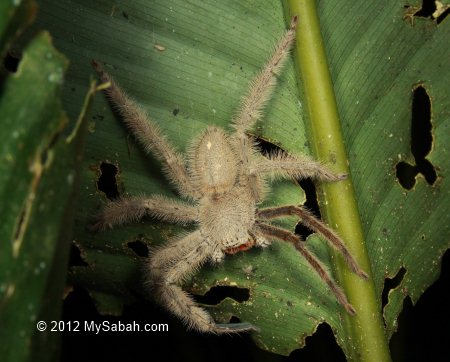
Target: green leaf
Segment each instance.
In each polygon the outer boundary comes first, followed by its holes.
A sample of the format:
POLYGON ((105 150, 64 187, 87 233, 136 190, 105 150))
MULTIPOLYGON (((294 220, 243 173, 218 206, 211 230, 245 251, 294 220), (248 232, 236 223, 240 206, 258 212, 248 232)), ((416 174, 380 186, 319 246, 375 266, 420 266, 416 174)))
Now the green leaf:
POLYGON ((8 74, 3 83, 0 98, 0 107, 2 134, 0 173, 1 224, 0 229, 0 313, 0 354, 3 361, 26 361, 31 359, 48 362, 58 356, 58 346, 59 334, 50 332, 50 321, 59 319, 65 276, 68 260, 70 234, 73 229, 73 215, 69 207, 73 202, 73 192, 76 181, 76 166, 79 160, 76 156, 80 154, 79 137, 68 143, 62 133, 68 122, 67 116, 62 110, 60 94, 64 73, 68 63, 66 58, 54 49, 48 32, 40 32, 25 48, 16 72, 8 74), (36 323, 42 320, 48 323, 46 332, 37 332, 36 323))
POLYGON ((13 38, 17 37, 34 19, 36 15, 36 4, 34 0, 12 0, 10 1, 2 1, 0 4, 0 44, 1 56, 8 48, 9 44, 13 38))
MULTIPOLYGON (((331 12, 335 16, 341 16, 341 22, 323 22, 322 31, 328 44, 328 56, 349 156, 358 204, 365 230, 365 237, 378 294, 381 295, 385 277, 393 277, 403 265, 407 271, 400 285, 390 293, 389 303, 385 311, 388 336, 392 335, 403 298, 409 294, 414 303, 429 284, 437 278, 440 257, 448 247, 449 209, 449 191, 445 176, 449 165, 445 135, 449 131, 448 100, 446 93, 446 80, 450 71, 443 68, 443 60, 449 57, 447 46, 450 28, 447 20, 439 24, 430 19, 417 19, 413 26, 404 19, 404 9, 398 4, 393 2, 388 5, 375 2, 369 10, 378 17, 360 13, 351 30, 345 23, 351 18, 344 7, 337 12, 321 3, 318 10, 325 19, 331 19, 331 12), (425 180, 423 173, 415 175, 413 188, 409 190, 402 186, 396 174, 396 166, 403 161, 414 165, 417 161, 413 156, 411 137, 412 118, 418 115, 412 115, 413 91, 420 84, 426 89, 431 101, 431 120, 421 117, 418 121, 421 125, 431 121, 432 143, 425 156, 438 176, 431 184, 425 180), (350 31, 352 36, 350 44, 336 34, 350 31), (400 294, 400 299, 394 302, 400 294)), ((426 138, 425 129, 421 137, 426 138)))
MULTIPOLYGON (((372 303, 385 318, 387 338, 393 334, 404 297, 410 296, 414 303, 437 276, 440 257, 449 246, 449 187, 445 177, 449 164, 447 136, 449 101, 446 88, 449 71, 444 65, 450 54, 448 18, 439 23, 430 17, 416 17, 413 25, 406 19, 404 5, 400 0, 387 3, 371 0, 357 3, 346 1, 318 1, 321 31, 332 81, 364 238, 376 300, 372 303), (400 161, 415 163, 411 143, 412 93, 419 83, 424 87, 431 100, 432 147, 424 157, 430 162, 438 177, 430 185, 420 173, 413 179, 414 187, 408 190, 397 180, 396 167, 400 161), (399 286, 390 292, 388 305, 381 311, 381 296, 385 277, 394 277, 403 265, 406 273, 399 286)), ((210 123, 229 129, 229 123, 252 78, 262 66, 285 27, 282 3, 262 0, 241 2, 205 1, 64 1, 43 0, 40 22, 57 34, 56 44, 72 61, 65 90, 65 105, 71 115, 76 114, 90 74, 90 59, 106 62, 106 69, 153 117, 180 151, 184 151, 187 143, 210 123)), ((109 177, 121 194, 159 193, 175 197, 155 160, 143 153, 114 116, 104 98, 98 96, 92 113, 77 220, 76 241, 87 266, 72 268, 72 282, 87 287, 101 311, 120 314, 121 302, 132 301, 135 291, 142 291, 138 267, 141 258, 130 247, 132 241, 154 246, 177 234, 181 228, 150 221, 97 234, 88 233, 84 228, 106 197, 100 177, 105 180, 108 163, 118 174, 109 177)), ((350 358, 353 354, 347 340, 352 334, 346 313, 323 283, 289 245, 276 243, 267 250, 254 250, 228 258, 224 264, 216 268, 206 267, 192 279, 190 289, 200 295, 215 285, 234 285, 249 289, 250 300, 240 303, 228 299, 210 309, 218 320, 226 321, 232 314, 261 328, 253 337, 262 348, 285 355, 304 345, 304 341, 323 321, 331 325, 338 341, 350 358)), ((281 76, 273 99, 269 103, 265 118, 255 126, 254 134, 271 142, 294 154, 317 153, 305 124, 311 119, 306 110, 308 91, 298 91, 295 63, 290 61, 281 76)), ((323 240, 312 236, 307 244, 341 281, 343 267, 323 240)), ((295 184, 277 184, 267 202, 271 204, 304 202, 303 191, 295 184)), ((338 226, 340 231, 355 220, 349 220, 338 226)), ((352 298, 358 298, 358 290, 350 292, 352 298)), ((330 201, 320 195, 323 206, 330 201)), ((343 286, 350 291, 343 274, 343 286)))

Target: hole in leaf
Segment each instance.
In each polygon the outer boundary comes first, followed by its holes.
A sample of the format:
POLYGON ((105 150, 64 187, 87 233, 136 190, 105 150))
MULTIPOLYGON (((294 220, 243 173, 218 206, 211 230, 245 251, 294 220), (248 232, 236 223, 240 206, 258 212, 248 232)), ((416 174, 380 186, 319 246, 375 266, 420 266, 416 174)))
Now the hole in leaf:
POLYGON ((423 86, 419 86, 414 91, 412 109, 411 145, 411 150, 416 160, 425 158, 426 155, 431 151, 432 141, 432 136, 431 132, 432 128, 431 121, 431 102, 426 90, 423 86))
MULTIPOLYGON (((303 206, 307 207, 313 214, 313 215, 320 219, 321 217, 317 197, 316 189, 314 184, 311 179, 298 180, 300 185, 304 191, 306 196, 306 201, 303 206)), ((305 226, 301 222, 296 225, 295 232, 299 235, 305 240, 309 235, 313 233, 310 229, 305 226)))
POLYGON ((140 257, 148 257, 149 255, 149 251, 147 245, 140 240, 135 240, 137 241, 132 241, 127 243, 127 245, 134 253, 140 257))
POLYGON ((403 160, 396 165, 396 175, 401 185, 408 190, 412 189, 416 182, 415 177, 420 172, 425 178, 428 184, 433 185, 437 178, 437 175, 434 167, 426 157, 431 150, 433 141, 431 117, 431 100, 425 88, 421 85, 413 90, 412 112, 411 125, 411 152, 415 160, 415 165, 411 165, 403 160))
POLYGON ((392 335, 390 342, 390 348, 393 361, 423 361, 436 360, 444 361, 448 360, 448 347, 450 344, 450 335, 448 329, 450 322, 450 314, 448 306, 450 305, 450 258, 450 250, 447 250, 442 257, 441 262, 441 272, 439 278, 425 290, 418 300, 413 304, 409 295, 406 296, 403 302, 403 307, 397 319, 398 330, 392 335))
POLYGON ((241 321, 238 317, 234 316, 233 315, 230 319, 229 323, 233 324, 234 323, 241 323, 241 321))
POLYGON ((242 288, 234 286, 214 286, 203 295, 194 295, 196 302, 201 304, 212 305, 217 305, 226 298, 231 298, 235 300, 240 303, 248 300, 250 296, 249 289, 247 288, 242 288))
POLYGON ((105 193, 107 197, 111 200, 115 199, 119 197, 119 193, 117 183, 116 176, 118 172, 118 167, 112 164, 105 161, 101 163, 100 168, 101 175, 98 179, 97 184, 97 189, 105 193))
MULTIPOLYGON (((306 199, 304 206, 308 208, 318 219, 321 219, 320 209, 319 208, 316 189, 313 180, 309 179, 298 179, 297 181, 305 193, 306 199)), ((260 138, 257 138, 259 144, 261 149, 262 154, 266 156, 271 153, 276 152, 286 152, 276 145, 273 144, 260 138)), ((301 236, 304 240, 314 232, 305 226, 300 222, 296 226, 295 233, 301 236)))
POLYGON ((406 269, 402 266, 397 273, 393 278, 385 278, 384 287, 383 286, 382 297, 382 309, 387 305, 388 301, 388 299, 389 291, 394 289, 398 287, 401 283, 406 273, 406 269))
POLYGON ((410 20, 412 26, 415 18, 421 18, 428 19, 432 21, 436 21, 437 24, 440 24, 447 16, 450 12, 450 5, 444 4, 442 2, 433 0, 422 0, 422 7, 409 5, 404 5, 405 11, 404 19, 410 20))
POLYGON ((69 265, 72 266, 88 266, 88 265, 83 258, 79 246, 74 243, 71 244, 70 257, 69 261, 70 259, 69 265))
POLYGON ((410 190, 414 187, 415 183, 415 177, 418 173, 416 167, 402 161, 396 165, 396 175, 399 181, 403 188, 410 190))
POLYGON ((21 59, 19 55, 16 54, 12 51, 8 51, 3 61, 3 64, 6 70, 12 73, 16 73, 21 59))
POLYGON ((272 153, 277 152, 284 152, 280 147, 262 138, 258 138, 260 137, 256 138, 257 143, 261 152, 264 156, 267 156, 272 153))
POLYGON ((421 172, 424 176, 426 180, 429 185, 433 185, 437 178, 436 170, 430 161, 426 159, 420 159, 422 160, 417 160, 417 165, 419 172, 421 172))
POLYGON ((416 12, 414 16, 426 18, 431 17, 436 10, 435 0, 423 0, 421 9, 416 12))
POLYGON ((338 362, 340 361, 345 362, 347 360, 343 351, 337 343, 331 328, 327 323, 321 323, 312 336, 307 336, 305 340, 306 344, 304 348, 294 350, 289 356, 289 361, 331 361, 338 362))
POLYGON ((447 9, 442 12, 436 19, 437 24, 440 24, 450 13, 450 6, 446 5, 448 6, 447 9))

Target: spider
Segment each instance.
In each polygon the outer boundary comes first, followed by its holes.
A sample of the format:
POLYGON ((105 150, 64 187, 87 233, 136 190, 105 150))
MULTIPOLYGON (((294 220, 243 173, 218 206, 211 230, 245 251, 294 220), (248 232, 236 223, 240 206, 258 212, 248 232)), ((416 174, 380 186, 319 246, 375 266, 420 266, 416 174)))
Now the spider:
POLYGON ((176 151, 156 124, 151 120, 143 109, 123 91, 94 59, 92 64, 102 82, 111 84, 104 92, 129 129, 146 151, 150 152, 165 165, 165 173, 184 201, 179 201, 156 195, 148 197, 124 197, 106 203, 90 227, 95 230, 102 230, 130 222, 135 222, 147 215, 163 221, 181 224, 197 224, 197 229, 190 233, 176 237, 163 246, 154 250, 148 261, 148 278, 157 300, 171 312, 185 322, 188 327, 199 331, 219 334, 258 330, 248 322, 216 324, 208 312, 200 307, 189 294, 182 290, 180 284, 206 262, 214 264, 222 262, 226 254, 234 254, 254 246, 267 247, 274 239, 291 243, 326 283, 338 301, 351 316, 356 312, 340 288, 333 280, 317 258, 309 252, 299 236, 271 223, 272 219, 293 215, 298 216, 307 227, 323 236, 343 255, 350 269, 362 278, 367 279, 367 274, 361 270, 339 236, 303 206, 288 205, 265 208, 257 208, 269 191, 269 182, 276 178, 312 178, 318 180, 332 182, 345 179, 347 175, 334 173, 320 163, 306 157, 295 157, 286 153, 276 152, 264 157, 258 150, 258 145, 255 139, 246 134, 262 115, 264 106, 270 98, 278 75, 287 59, 295 36, 297 17, 293 17, 289 28, 280 39, 270 59, 251 84, 247 94, 242 100, 240 110, 232 121, 233 132, 229 133, 218 127, 210 126, 188 147, 187 159, 176 151))

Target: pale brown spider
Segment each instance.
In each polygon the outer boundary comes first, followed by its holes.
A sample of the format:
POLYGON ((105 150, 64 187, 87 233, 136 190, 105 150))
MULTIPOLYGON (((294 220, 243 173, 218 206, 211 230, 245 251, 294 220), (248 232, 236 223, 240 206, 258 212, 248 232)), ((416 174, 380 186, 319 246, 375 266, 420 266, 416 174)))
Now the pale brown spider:
POLYGON ((149 281, 159 302, 190 327, 202 332, 229 333, 248 331, 257 328, 248 323, 216 324, 210 315, 195 302, 179 285, 205 262, 220 263, 225 255, 248 249, 255 245, 263 247, 267 246, 275 239, 292 243, 325 282, 350 315, 354 315, 355 311, 340 288, 332 279, 316 257, 309 252, 300 237, 291 232, 271 224, 270 220, 290 215, 297 215, 306 226, 324 237, 343 255, 351 270, 366 280, 368 276, 361 270, 339 236, 302 206, 290 205, 260 209, 256 206, 262 202, 269 189, 268 180, 276 178, 312 178, 325 181, 340 181, 347 175, 333 173, 321 164, 306 157, 296 157, 280 152, 264 157, 258 150, 257 142, 246 134, 261 116, 263 108, 270 96, 294 39, 297 17, 294 17, 288 31, 283 35, 266 65, 253 81, 237 115, 232 121, 233 133, 228 134, 221 128, 210 126, 190 145, 187 152, 188 160, 175 151, 157 126, 135 102, 127 96, 97 62, 93 61, 93 65, 102 81, 111 83, 105 92, 127 126, 146 150, 150 152, 165 164, 165 172, 179 193, 187 201, 177 201, 161 196, 124 198, 108 202, 97 217, 92 227, 97 230, 139 220, 146 215, 165 221, 182 224, 197 224, 198 228, 189 234, 180 236, 152 253, 148 265, 149 281))

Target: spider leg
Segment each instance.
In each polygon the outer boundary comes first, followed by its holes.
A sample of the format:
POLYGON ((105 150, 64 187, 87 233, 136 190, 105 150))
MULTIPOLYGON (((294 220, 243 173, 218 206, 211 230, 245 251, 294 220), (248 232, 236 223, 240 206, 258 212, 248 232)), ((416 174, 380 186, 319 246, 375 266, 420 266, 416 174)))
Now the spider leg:
POLYGON ((287 30, 278 43, 271 57, 262 70, 251 83, 249 91, 242 101, 240 109, 237 116, 233 120, 233 125, 237 132, 243 135, 245 131, 251 128, 257 119, 262 116, 262 109, 271 96, 274 87, 276 83, 276 77, 280 72, 288 57, 289 51, 295 37, 295 30, 298 18, 294 16, 291 22, 289 30, 287 30))
POLYGON ((197 305, 197 304, 189 294, 182 290, 179 284, 186 278, 193 273, 214 254, 215 247, 210 243, 202 238, 200 231, 196 231, 189 234, 172 244, 170 251, 164 247, 156 251, 150 259, 149 271, 150 283, 154 287, 155 293, 161 304, 166 306, 168 310, 181 319, 190 327, 199 331, 220 334, 238 333, 257 329, 249 323, 216 324, 208 312, 197 305))
POLYGON ((293 16, 290 27, 281 38, 274 50, 273 54, 262 70, 251 83, 248 92, 242 101, 238 113, 232 122, 235 132, 234 139, 236 143, 237 152, 240 156, 240 161, 243 165, 243 169, 246 169, 246 165, 255 152, 255 141, 249 140, 245 132, 251 128, 254 124, 262 115, 262 111, 264 106, 271 97, 276 81, 276 77, 280 72, 284 64, 288 58, 289 52, 295 37, 295 30, 297 22, 297 16, 293 16))
POLYGON ((250 167, 250 173, 255 174, 264 175, 269 174, 273 179, 280 178, 289 178, 300 179, 311 178, 329 182, 342 180, 346 178, 347 174, 335 174, 319 162, 313 160, 306 156, 294 156, 281 152, 277 152, 265 157, 260 157, 256 163, 250 167))
POLYGON ((176 152, 173 147, 167 140, 157 125, 153 122, 142 108, 120 88, 110 75, 104 71, 102 67, 94 60, 92 60, 92 65, 102 82, 111 84, 105 89, 105 93, 115 108, 123 118, 125 124, 131 131, 147 152, 151 152, 160 160, 165 162, 166 168, 165 170, 169 178, 181 195, 189 197, 197 198, 196 191, 192 188, 188 173, 182 155, 176 152))
POLYGON ((320 220, 315 217, 311 212, 304 207, 300 206, 289 205, 277 207, 261 209, 257 211, 257 217, 263 219, 271 219, 286 216, 295 215, 301 218, 303 224, 312 230, 320 234, 336 248, 343 256, 350 269, 364 280, 368 280, 368 275, 363 271, 361 270, 356 261, 348 250, 341 238, 336 233, 320 220))
POLYGON ((196 207, 179 201, 169 199, 162 196, 154 196, 149 198, 143 197, 123 198, 112 201, 108 201, 101 211, 97 214, 89 227, 90 231, 97 231, 131 222, 137 221, 146 215, 168 222, 182 224, 195 223, 198 219, 198 212, 196 207))
POLYGON ((291 232, 275 226, 258 222, 256 225, 258 231, 267 236, 291 243, 302 255, 318 274, 323 281, 327 284, 339 302, 346 310, 351 315, 356 315, 356 311, 348 301, 346 296, 336 283, 331 278, 328 273, 317 258, 307 250, 305 245, 299 237, 291 232))

